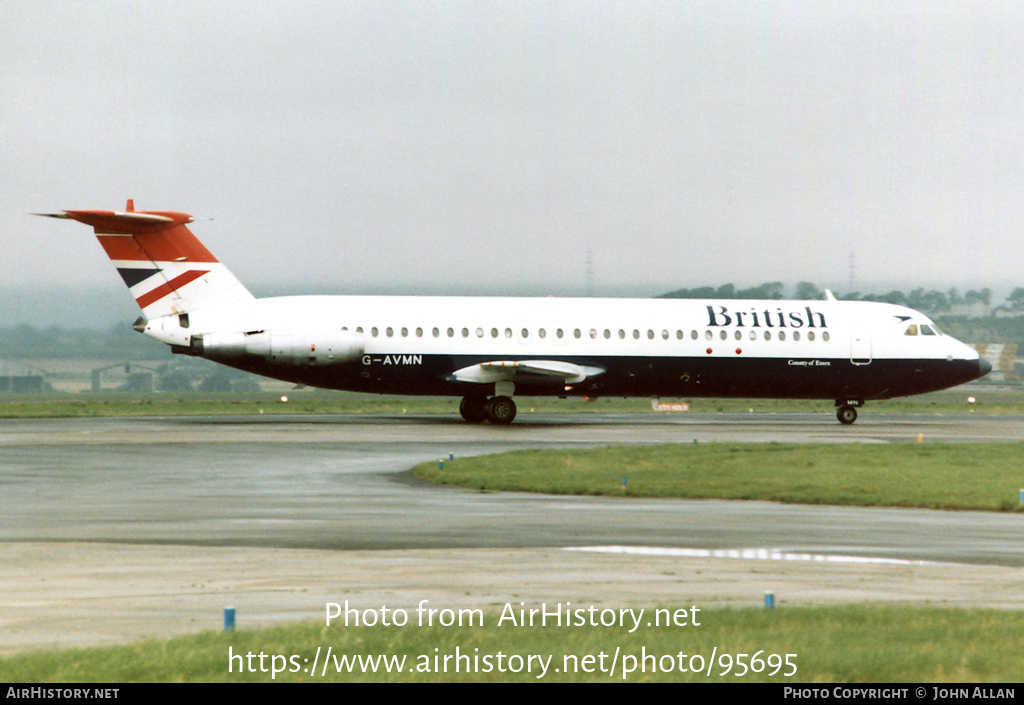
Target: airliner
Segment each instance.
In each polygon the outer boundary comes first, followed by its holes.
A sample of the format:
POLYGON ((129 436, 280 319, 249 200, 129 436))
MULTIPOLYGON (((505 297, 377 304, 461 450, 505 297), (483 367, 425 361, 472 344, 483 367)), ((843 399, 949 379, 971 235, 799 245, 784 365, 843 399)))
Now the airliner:
POLYGON ((835 400, 839 422, 852 425, 865 402, 930 392, 975 380, 992 368, 975 350, 945 334, 925 315, 905 307, 878 302, 840 301, 827 292, 821 301, 387 296, 295 296, 256 299, 191 233, 191 215, 172 211, 136 211, 130 199, 124 211, 76 210, 39 214, 89 224, 142 311, 132 328, 171 347, 173 353, 196 356, 271 378, 322 388, 386 394, 459 396, 461 416, 469 423, 511 424, 517 412, 514 396, 599 397, 719 397, 835 400))

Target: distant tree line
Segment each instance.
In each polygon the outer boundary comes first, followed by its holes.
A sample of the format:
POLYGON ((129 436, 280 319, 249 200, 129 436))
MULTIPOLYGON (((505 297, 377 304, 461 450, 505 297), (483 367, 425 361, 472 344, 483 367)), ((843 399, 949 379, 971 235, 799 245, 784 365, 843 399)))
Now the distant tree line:
MULTIPOLYGON (((895 289, 883 294, 853 292, 845 293, 833 292, 837 299, 884 302, 907 306, 931 315, 952 311, 955 306, 981 304, 990 307, 992 294, 991 289, 971 290, 961 295, 955 287, 944 292, 918 288, 906 293, 895 289)), ((658 298, 677 298, 690 299, 707 298, 730 299, 757 299, 778 300, 786 298, 784 283, 772 282, 744 289, 738 289, 732 284, 725 284, 717 287, 707 286, 688 289, 679 289, 662 295, 658 298)), ((797 284, 792 298, 799 300, 815 300, 824 298, 824 290, 810 282, 802 281, 797 284)), ((999 309, 1024 312, 1024 288, 1015 288, 999 309)))
MULTIPOLYGON (((993 307, 991 289, 970 290, 961 295, 956 288, 942 291, 918 288, 906 293, 895 289, 883 294, 852 292, 847 293, 833 292, 837 299, 883 302, 906 306, 925 313, 933 318, 944 331, 966 342, 991 343, 1013 343, 1024 344, 1024 288, 1015 288, 1002 304, 993 307), (976 312, 969 312, 964 309, 976 305, 976 312), (977 315, 977 309, 984 311, 988 315, 977 315)), ((786 298, 785 286, 780 282, 771 282, 754 287, 737 290, 733 284, 674 290, 658 298, 687 298, 758 299, 777 300, 786 298)), ((792 298, 798 300, 819 300, 825 297, 824 290, 812 283, 804 281, 796 285, 792 298)))
POLYGON ((657 298, 703 299, 747 299, 780 300, 785 298, 785 285, 780 282, 770 282, 746 289, 737 290, 733 284, 727 284, 717 287, 708 286, 691 289, 681 289, 661 295, 657 298))
POLYGON ((172 356, 168 347, 133 331, 129 325, 118 324, 106 330, 78 329, 68 329, 57 327, 38 329, 26 324, 0 328, 0 359, 91 359, 142 360, 166 360, 172 356))

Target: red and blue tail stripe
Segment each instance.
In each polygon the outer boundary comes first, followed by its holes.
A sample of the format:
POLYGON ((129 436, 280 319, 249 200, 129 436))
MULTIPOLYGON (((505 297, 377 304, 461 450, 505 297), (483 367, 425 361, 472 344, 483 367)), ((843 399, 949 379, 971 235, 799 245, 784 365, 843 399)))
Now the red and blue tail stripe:
POLYGON ((150 319, 167 315, 184 313, 210 305, 248 300, 254 298, 193 234, 185 225, 194 219, 186 213, 167 211, 135 211, 133 202, 129 199, 126 211, 73 210, 47 216, 74 220, 93 226, 97 238, 146 317, 150 319))

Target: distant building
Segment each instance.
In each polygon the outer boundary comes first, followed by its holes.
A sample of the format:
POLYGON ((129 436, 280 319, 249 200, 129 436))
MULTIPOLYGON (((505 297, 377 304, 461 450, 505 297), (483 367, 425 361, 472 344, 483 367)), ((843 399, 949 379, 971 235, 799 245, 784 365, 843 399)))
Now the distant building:
POLYGON ((0 393, 29 394, 37 394, 46 391, 50 391, 50 386, 46 381, 41 371, 15 362, 4 362, 2 366, 4 371, 0 377, 0 393))
POLYGON ((1010 308, 1003 306, 999 306, 992 310, 992 315, 998 318, 1015 318, 1024 316, 1024 310, 1019 310, 1010 308))
POLYGON ((981 318, 988 317, 992 314, 990 305, 980 301, 977 302, 953 304, 948 315, 956 317, 975 318, 981 318))
POLYGON ((1016 369, 1018 344, 973 344, 980 356, 992 364, 992 370, 984 379, 994 381, 1020 381, 1020 376, 1016 369))

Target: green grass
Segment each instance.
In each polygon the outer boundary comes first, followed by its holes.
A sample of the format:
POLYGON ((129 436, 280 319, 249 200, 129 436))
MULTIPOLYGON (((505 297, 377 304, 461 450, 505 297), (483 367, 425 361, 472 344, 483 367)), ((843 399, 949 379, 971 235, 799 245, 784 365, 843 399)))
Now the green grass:
MULTIPOLYGON (((32 397, 8 394, 0 396, 0 418, 159 416, 240 414, 374 414, 391 415, 414 414, 446 414, 458 417, 460 398, 380 395, 304 390, 294 390, 279 394, 130 394, 126 393, 80 394, 58 394, 32 397), (288 397, 287 404, 280 401, 282 394, 288 397)), ((536 398, 519 398, 519 413, 624 413, 651 412, 649 399, 602 399, 590 404, 578 399, 536 398)), ((817 405, 827 411, 829 406, 817 405)))
POLYGON ((657 497, 749 499, 815 504, 918 507, 949 509, 1021 510, 1017 492, 1024 486, 1024 443, 916 444, 793 444, 687 443, 655 446, 621 446, 588 450, 529 450, 458 459, 439 470, 436 461, 415 466, 414 474, 438 483, 484 490, 525 491, 561 494, 657 497))
POLYGON ((403 397, 385 397, 365 395, 333 395, 304 392, 287 392, 288 403, 280 402, 281 394, 219 394, 201 395, 147 394, 57 395, 38 398, 10 395, 0 395, 0 418, 86 417, 220 415, 231 414, 251 415, 268 414, 408 414, 458 413, 458 399, 403 397))
POLYGON ((533 662, 533 673, 453 673, 454 660, 449 661, 449 673, 434 672, 434 655, 489 654, 552 656, 544 681, 622 682, 622 664, 631 665, 628 656, 636 658, 636 671, 625 678, 629 682, 659 680, 713 682, 1019 682, 1024 676, 1024 613, 995 610, 858 605, 796 608, 700 609, 700 626, 641 627, 631 634, 621 627, 496 627, 498 612, 488 613, 484 627, 417 627, 415 609, 409 609, 409 627, 325 627, 322 622, 290 625, 266 630, 197 634, 164 641, 151 640, 125 646, 41 652, 0 659, 0 681, 12 682, 271 681, 271 655, 290 657, 277 663, 287 669, 276 675, 275 681, 538 681, 539 663, 533 662), (328 646, 334 655, 406 655, 402 673, 338 674, 332 659, 326 676, 321 675, 328 646), (773 666, 737 678, 740 666, 725 674, 729 656, 746 652, 748 664, 759 650, 766 664, 770 654, 795 654, 796 674, 786 679, 782 674, 792 669, 784 666, 772 677, 773 666), (651 673, 649 660, 645 674, 639 668, 642 650, 678 665, 678 653, 685 653, 684 667, 701 665, 696 655, 704 657, 703 673, 651 673), (597 670, 601 651, 606 654, 605 673, 564 673, 565 655, 594 655, 597 670), (264 653, 267 672, 238 672, 238 659, 228 673, 229 647, 234 654, 264 653), (319 646, 321 653, 316 676, 287 668, 310 668, 319 646), (616 671, 611 678, 607 673, 616 647, 621 651, 616 671), (716 653, 711 675, 707 676, 707 660, 716 653))
MULTIPOLYGON (((151 416, 296 413, 301 414, 458 414, 459 399, 452 397, 385 396, 306 389, 283 392, 290 398, 287 403, 280 403, 281 393, 220 394, 124 393, 116 392, 36 395, 0 394, 0 418, 151 416)), ((950 391, 910 398, 871 403, 859 412, 866 415, 877 413, 1024 413, 1024 390, 983 389, 972 391, 977 398, 976 404, 968 404, 963 391, 950 391)), ((521 421, 531 413, 637 413, 662 414, 671 419, 687 412, 670 414, 652 411, 648 398, 602 398, 589 402, 576 398, 568 399, 520 397, 517 401, 521 421)), ((690 413, 819 413, 826 416, 835 414, 832 402, 810 400, 690 399, 690 413)))

